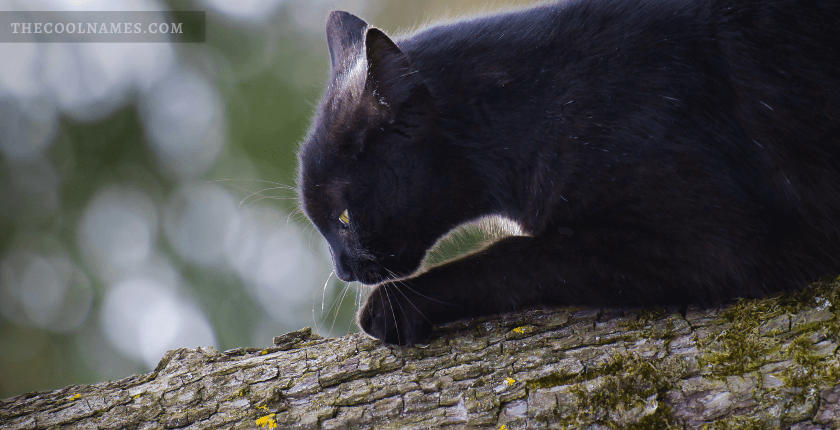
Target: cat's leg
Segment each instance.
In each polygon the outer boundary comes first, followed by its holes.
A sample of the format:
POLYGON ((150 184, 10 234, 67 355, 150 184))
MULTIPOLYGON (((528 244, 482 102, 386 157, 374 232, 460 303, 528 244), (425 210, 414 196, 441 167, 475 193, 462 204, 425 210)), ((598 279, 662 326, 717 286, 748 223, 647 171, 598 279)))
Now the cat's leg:
POLYGON ((574 305, 610 306, 683 305, 697 298, 687 296, 698 276, 716 277, 714 273, 697 274, 697 267, 707 262, 696 261, 695 247, 676 246, 672 240, 662 240, 643 232, 614 229, 577 229, 571 237, 557 233, 536 237, 507 237, 483 250, 431 269, 412 278, 385 283, 376 287, 359 313, 359 324, 365 332, 388 343, 407 344, 422 342, 427 338, 433 325, 465 318, 520 310, 532 307, 574 305))

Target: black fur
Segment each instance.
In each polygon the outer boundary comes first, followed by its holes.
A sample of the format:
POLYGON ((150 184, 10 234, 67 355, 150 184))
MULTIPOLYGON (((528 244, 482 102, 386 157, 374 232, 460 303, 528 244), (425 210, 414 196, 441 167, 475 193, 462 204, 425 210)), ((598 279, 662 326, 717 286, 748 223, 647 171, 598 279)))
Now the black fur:
POLYGON ((840 272, 840 2, 833 0, 571 0, 541 7, 434 26, 395 41, 347 12, 332 12, 327 25, 333 77, 300 155, 300 188, 304 210, 329 243, 338 277, 378 285, 359 314, 359 324, 366 332, 389 343, 410 344, 426 340, 433 324, 536 306, 583 305, 621 307, 709 304, 798 288, 820 276, 840 272), (426 251, 453 227, 489 215, 498 215, 516 222, 528 236, 505 237, 482 251, 415 274, 426 251), (338 218, 347 208, 350 222, 346 225, 338 218))

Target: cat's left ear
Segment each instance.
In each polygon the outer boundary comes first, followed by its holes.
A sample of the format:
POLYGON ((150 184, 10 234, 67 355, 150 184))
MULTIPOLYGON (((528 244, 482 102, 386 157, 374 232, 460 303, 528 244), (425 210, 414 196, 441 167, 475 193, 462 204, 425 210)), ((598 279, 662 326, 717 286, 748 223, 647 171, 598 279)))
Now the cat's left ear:
POLYGON ((398 106, 408 102, 410 98, 428 93, 422 80, 411 66, 407 57, 391 39, 379 29, 371 27, 367 29, 365 37, 365 44, 368 66, 368 86, 375 91, 380 100, 388 105, 398 106))
POLYGON ((341 11, 334 11, 329 14, 326 28, 328 45, 329 49, 333 74, 345 73, 349 69, 355 65, 358 60, 363 48, 365 31, 368 25, 365 21, 347 12, 341 11))

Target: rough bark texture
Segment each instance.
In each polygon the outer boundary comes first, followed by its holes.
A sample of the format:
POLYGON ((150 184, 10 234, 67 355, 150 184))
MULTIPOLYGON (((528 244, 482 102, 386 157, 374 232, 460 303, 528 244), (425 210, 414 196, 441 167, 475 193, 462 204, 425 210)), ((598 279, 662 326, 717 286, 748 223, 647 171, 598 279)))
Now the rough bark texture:
POLYGON ((181 349, 168 352, 153 373, 87 386, 72 386, 52 392, 26 394, 0 402, 0 429, 92 428, 253 428, 308 429, 367 428, 391 429, 464 428, 510 429, 533 428, 840 428, 840 363, 837 358, 840 306, 839 281, 817 283, 798 294, 760 300, 744 300, 728 308, 708 310, 689 309, 685 316, 648 311, 626 312, 571 309, 526 312, 495 318, 459 322, 436 329, 439 337, 426 347, 392 348, 357 333, 334 339, 321 339, 306 329, 276 338, 277 347, 265 349, 240 349, 219 353, 213 348, 181 349))

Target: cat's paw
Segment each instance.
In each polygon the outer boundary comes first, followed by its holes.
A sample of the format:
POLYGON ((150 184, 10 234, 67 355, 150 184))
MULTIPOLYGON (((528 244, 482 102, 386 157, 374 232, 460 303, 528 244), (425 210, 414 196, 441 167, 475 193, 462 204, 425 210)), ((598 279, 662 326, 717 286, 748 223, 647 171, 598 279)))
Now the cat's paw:
POLYGON ((432 324, 419 308, 420 304, 409 298, 413 295, 400 290, 398 285, 387 283, 379 286, 373 291, 360 311, 358 317, 360 327, 368 334, 389 344, 406 345, 412 345, 426 342, 432 330, 432 324))

